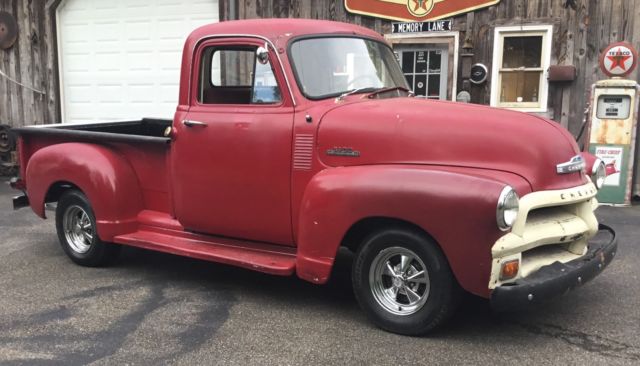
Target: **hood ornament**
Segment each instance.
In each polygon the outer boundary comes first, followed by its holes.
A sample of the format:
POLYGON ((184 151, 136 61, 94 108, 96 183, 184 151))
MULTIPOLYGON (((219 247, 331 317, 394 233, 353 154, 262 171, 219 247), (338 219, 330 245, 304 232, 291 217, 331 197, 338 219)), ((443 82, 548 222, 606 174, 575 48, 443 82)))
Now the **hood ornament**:
POLYGON ((584 170, 586 165, 584 160, 581 155, 577 155, 573 157, 567 162, 561 163, 556 166, 558 174, 567 174, 577 172, 584 170))

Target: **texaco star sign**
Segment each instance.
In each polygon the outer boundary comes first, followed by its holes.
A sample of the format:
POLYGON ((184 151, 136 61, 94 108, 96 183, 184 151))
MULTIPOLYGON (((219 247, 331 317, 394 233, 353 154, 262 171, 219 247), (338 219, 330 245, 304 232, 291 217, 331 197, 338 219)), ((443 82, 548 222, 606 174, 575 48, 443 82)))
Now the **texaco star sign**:
POLYGON ((622 42, 609 45, 603 52, 600 57, 600 65, 603 72, 611 77, 622 77, 631 73, 636 68, 638 57, 636 51, 631 44, 622 42))

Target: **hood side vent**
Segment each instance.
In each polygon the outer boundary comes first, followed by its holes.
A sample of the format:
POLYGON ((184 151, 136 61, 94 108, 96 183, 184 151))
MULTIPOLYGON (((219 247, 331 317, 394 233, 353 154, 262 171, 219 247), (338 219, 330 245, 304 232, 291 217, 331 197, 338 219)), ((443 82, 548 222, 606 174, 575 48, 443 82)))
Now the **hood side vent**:
POLYGON ((311 170, 312 165, 313 145, 314 144, 313 140, 314 138, 312 134, 296 134, 295 139, 293 157, 293 170, 311 170))

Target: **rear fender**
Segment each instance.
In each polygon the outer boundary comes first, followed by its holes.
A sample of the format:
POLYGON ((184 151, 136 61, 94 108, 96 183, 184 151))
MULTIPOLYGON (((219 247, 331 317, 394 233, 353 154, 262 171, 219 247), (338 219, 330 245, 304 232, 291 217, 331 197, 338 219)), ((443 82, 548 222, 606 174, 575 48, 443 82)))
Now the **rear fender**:
POLYGON ((87 196, 93 208, 97 223, 97 233, 102 240, 111 241, 114 236, 133 231, 136 227, 136 216, 144 208, 141 191, 136 174, 127 160, 121 155, 106 146, 83 143, 64 143, 49 146, 36 151, 31 157, 26 168, 26 176, 27 192, 31 207, 38 216, 45 218, 44 206, 47 194, 53 185, 63 182, 76 186, 87 196))
MULTIPOLYGON (((385 217, 409 222, 421 228, 437 242, 445 255, 460 285, 468 291, 485 297, 489 295, 488 285, 491 266, 491 246, 503 234, 496 226, 496 206, 499 195, 505 183, 485 172, 478 174, 478 170, 471 169, 398 165, 329 168, 317 174, 309 183, 302 200, 299 218, 297 273, 300 278, 317 283, 324 283, 328 280, 337 251, 350 227, 361 220, 370 217, 385 217)), ((506 175, 519 179, 524 190, 529 185, 518 177, 505 173, 496 172, 502 179, 506 175)))

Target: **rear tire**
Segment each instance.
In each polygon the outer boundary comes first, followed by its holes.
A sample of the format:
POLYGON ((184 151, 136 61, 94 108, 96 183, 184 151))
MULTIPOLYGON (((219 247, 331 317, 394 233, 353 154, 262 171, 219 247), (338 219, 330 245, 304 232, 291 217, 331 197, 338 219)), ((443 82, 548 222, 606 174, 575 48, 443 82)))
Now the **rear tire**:
POLYGON ((446 322, 456 310, 461 292, 446 259, 437 245, 423 233, 405 228, 391 228, 374 233, 364 240, 358 251, 352 270, 352 277, 354 292, 359 304, 370 319, 381 328, 394 333, 415 336, 428 333, 446 322))
POLYGON ((103 242, 98 236, 96 230, 96 221, 95 216, 89 201, 83 193, 77 190, 68 190, 61 195, 56 210, 56 227, 58 238, 63 249, 69 258, 75 263, 83 266, 94 267, 102 266, 111 262, 118 254, 120 246, 114 244, 103 242))

